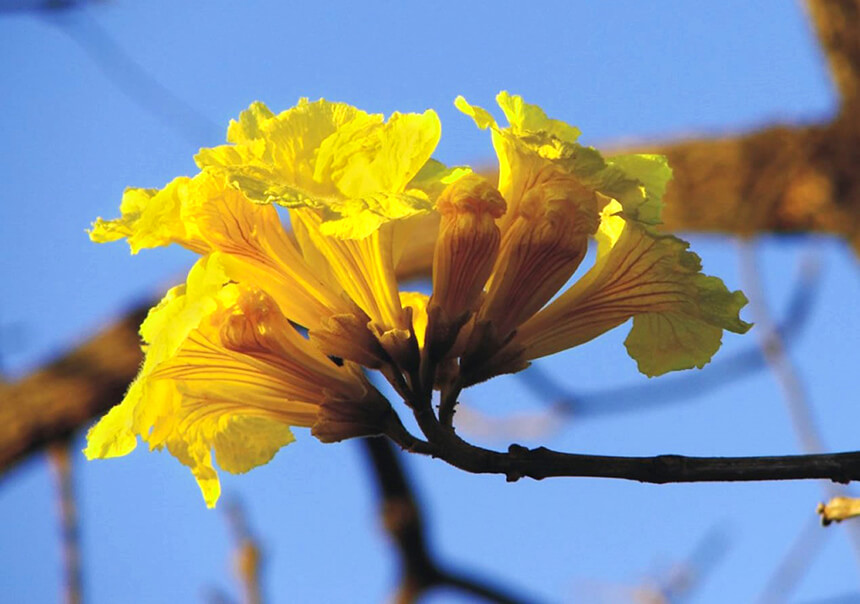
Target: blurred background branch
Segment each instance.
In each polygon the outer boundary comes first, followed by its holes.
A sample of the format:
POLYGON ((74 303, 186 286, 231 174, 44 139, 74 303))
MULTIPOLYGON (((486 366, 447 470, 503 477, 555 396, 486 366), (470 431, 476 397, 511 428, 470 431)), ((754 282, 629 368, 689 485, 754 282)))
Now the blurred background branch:
POLYGON ((400 604, 408 604, 416 601, 428 591, 445 588, 477 597, 485 601, 503 604, 513 604, 527 601, 503 588, 472 576, 451 566, 439 563, 430 546, 425 527, 424 515, 403 468, 399 453, 387 438, 377 438, 362 439, 362 446, 373 474, 379 501, 382 523, 394 545, 400 565, 400 581, 395 600, 400 604))
POLYGON ((83 600, 82 566, 78 514, 73 477, 71 453, 71 441, 54 442, 49 449, 49 456, 55 479, 62 554, 63 575, 61 600, 67 604, 80 604, 83 600))

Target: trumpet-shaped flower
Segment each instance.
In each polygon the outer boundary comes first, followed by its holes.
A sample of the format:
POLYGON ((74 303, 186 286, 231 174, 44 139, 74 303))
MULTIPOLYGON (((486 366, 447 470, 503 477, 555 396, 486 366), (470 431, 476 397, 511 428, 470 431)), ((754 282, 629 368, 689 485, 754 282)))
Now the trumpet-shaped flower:
POLYGON ((503 91, 496 98, 510 125, 502 129, 486 110, 470 105, 460 96, 455 104, 482 128, 489 128, 499 160, 499 189, 509 207, 501 221, 502 243, 462 364, 472 376, 465 381, 477 381, 501 372, 521 370, 530 360, 579 345, 633 318, 633 328, 625 345, 643 373, 652 376, 675 370, 704 366, 719 348, 723 329, 744 333, 750 326, 739 319, 738 312, 747 301, 741 292, 729 292, 719 279, 701 274, 700 260, 681 239, 657 232, 662 196, 671 172, 663 157, 650 155, 625 155, 604 159, 596 150, 577 144, 578 129, 548 117, 541 109, 503 91), (594 235, 598 241, 597 263, 582 279, 544 308, 584 259, 588 237, 594 235))
POLYGON ((149 314, 141 329, 147 353, 143 368, 123 400, 89 431, 86 453, 89 458, 125 455, 136 447, 136 435, 147 441, 152 449, 165 447, 192 470, 208 505, 213 505, 221 492, 212 461, 212 450, 221 469, 238 474, 269 461, 280 448, 294 440, 290 426, 310 427, 321 440, 328 441, 381 432, 389 406, 352 362, 337 366, 294 329, 267 293, 231 282, 220 262, 218 253, 200 260, 189 274, 187 284, 173 288, 149 314))

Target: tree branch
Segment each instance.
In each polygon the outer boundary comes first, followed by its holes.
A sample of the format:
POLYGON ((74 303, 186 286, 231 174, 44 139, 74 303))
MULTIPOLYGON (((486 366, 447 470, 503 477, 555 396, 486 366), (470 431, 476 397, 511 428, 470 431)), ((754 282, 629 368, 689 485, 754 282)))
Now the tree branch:
POLYGON ((0 473, 4 472, 31 454, 55 442, 63 442, 93 418, 102 414, 119 402, 137 372, 142 360, 138 328, 146 313, 146 307, 137 307, 120 320, 70 352, 17 382, 0 386, 0 473))
POLYGON ((461 572, 445 570, 432 556, 427 540, 422 513, 409 484, 403 467, 390 441, 384 438, 362 439, 362 446, 370 462, 381 501, 381 512, 384 526, 394 542, 401 565, 401 579, 397 600, 401 604, 414 601, 428 590, 447 587, 482 598, 487 601, 502 604, 512 604, 525 601, 511 594, 506 590, 461 572))
POLYGON ((83 591, 80 531, 72 468, 72 461, 70 453, 71 441, 59 441, 50 447, 50 458, 55 474, 62 550, 63 570, 63 601, 69 604, 80 604, 83 600, 83 591))
MULTIPOLYGON (((860 452, 806 455, 746 457, 695 457, 667 454, 650 457, 630 457, 578 454, 557 452, 543 447, 531 449, 513 443, 506 453, 489 450, 468 443, 439 423, 431 409, 420 408, 415 411, 416 418, 429 443, 418 452, 429 454, 465 471, 480 474, 504 474, 509 482, 525 477, 538 480, 550 477, 595 477, 624 479, 656 484, 691 482, 719 482, 828 479, 841 484, 860 479, 860 452)), ((405 449, 415 451, 414 443, 392 432, 389 437, 405 449)))
POLYGON ((842 115, 846 116, 856 110, 860 97, 860 29, 857 25, 860 21, 860 0, 808 0, 807 6, 821 46, 827 58, 832 76, 842 101, 842 115))

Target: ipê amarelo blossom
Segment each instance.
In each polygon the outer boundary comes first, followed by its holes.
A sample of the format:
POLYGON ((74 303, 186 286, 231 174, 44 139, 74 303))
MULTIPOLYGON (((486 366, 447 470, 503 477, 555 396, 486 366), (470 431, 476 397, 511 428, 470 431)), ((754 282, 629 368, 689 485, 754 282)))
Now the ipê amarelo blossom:
POLYGON ((373 115, 342 103, 303 100, 278 116, 256 102, 228 127, 228 145, 199 151, 197 176, 177 178, 162 189, 127 189, 118 220, 96 220, 89 236, 97 242, 126 238, 133 251, 176 243, 202 256, 190 271, 186 284, 171 289, 140 327, 146 360, 124 399, 90 430, 85 454, 93 459, 130 453, 140 437, 153 448, 165 448, 191 469, 210 507, 221 492, 215 467, 241 473, 266 462, 293 438, 291 427, 309 428, 323 442, 384 433, 394 425, 403 429, 390 403, 367 381, 366 370, 379 370, 410 406, 436 391, 447 392, 526 367, 531 360, 581 344, 633 318, 627 349, 647 376, 706 364, 719 347, 723 329, 742 333, 750 327, 737 316, 746 300, 741 292, 729 292, 719 279, 701 274, 699 260, 679 238, 658 232, 661 197, 671 173, 663 157, 648 155, 601 156, 596 150, 577 144, 578 130, 503 92, 497 99, 510 125, 501 128, 490 114, 458 97, 456 105, 491 133, 499 159, 499 182, 490 182, 465 168, 449 169, 431 157, 442 131, 436 113, 373 115), (400 291, 395 272, 401 256, 417 241, 434 241, 433 255, 424 262, 434 281, 431 294, 400 291), (595 265, 567 290, 556 296, 585 258, 590 239, 598 240, 595 265), (286 230, 276 206, 286 208, 292 230, 286 230))

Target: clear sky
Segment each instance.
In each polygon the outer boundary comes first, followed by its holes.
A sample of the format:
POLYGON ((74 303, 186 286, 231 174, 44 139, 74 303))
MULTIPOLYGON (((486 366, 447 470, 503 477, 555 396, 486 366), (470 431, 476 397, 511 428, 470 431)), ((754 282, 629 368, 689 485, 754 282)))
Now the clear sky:
MULTIPOLYGON (((91 245, 83 231, 96 216, 114 217, 125 186, 161 187, 176 175, 192 173, 195 150, 221 142, 228 121, 256 99, 282 111, 304 96, 344 101, 377 112, 437 110, 444 126, 437 157, 447 163, 486 163, 494 158, 488 136, 452 107, 457 93, 488 108, 498 90, 508 89, 580 128, 588 144, 743 131, 775 120, 793 123, 826 119, 835 106, 834 93, 801 7, 795 2, 584 2, 398 2, 170 1, 126 2, 119 0, 52 15, 0 11, 0 177, 4 186, 0 202, 0 343, 5 371, 22 374, 178 280, 193 258, 182 250, 155 250, 130 258, 125 244, 91 245)), ((655 486, 596 479, 563 479, 507 484, 502 477, 476 477, 416 456, 406 459, 425 505, 434 546, 447 560, 507 582, 524 593, 553 602, 611 598, 622 588, 665 577, 673 563, 685 560, 714 529, 725 535, 726 552, 710 569, 692 602, 754 601, 798 535, 811 524, 823 490, 815 483, 655 486)), ((274 602, 378 602, 390 595, 397 570, 377 518, 372 483, 356 443, 324 447, 304 432, 271 463, 244 476, 223 476, 225 498, 240 497, 266 549, 265 590, 274 602)), ((232 590, 229 536, 223 510, 208 511, 188 470, 166 454, 149 454, 142 448, 128 458, 90 463, 75 457, 87 595, 92 603, 197 602, 213 588, 232 590)), ((536 442, 574 452, 616 454, 764 455, 800 452, 777 383, 766 371, 682 404, 612 415, 573 417, 536 442)), ((767 238, 756 244, 769 305, 781 317, 793 290, 799 260, 814 252, 823 267, 811 316, 792 349, 829 450, 857 450, 859 328, 857 262, 841 242, 809 238, 767 238)), ((52 602, 59 592, 60 561, 51 473, 41 460, 28 463, 0 481, 0 599, 11 602, 52 602)), ((626 327, 539 365, 577 393, 645 382, 622 347, 626 327)), ((858 564, 843 530, 827 529, 792 599, 805 602, 860 595, 858 564)), ((518 378, 508 377, 466 394, 465 403, 492 416, 533 413, 545 408, 518 378)), ((741 286, 737 243, 731 239, 693 237, 707 272, 721 276, 733 290, 741 286)), ((752 335, 726 335, 722 356, 755 344, 752 335)), ((484 444, 503 447, 518 435, 502 434, 484 444)))

